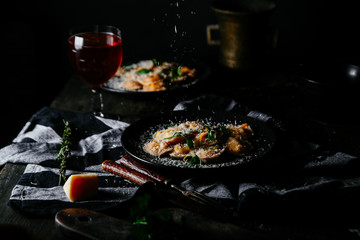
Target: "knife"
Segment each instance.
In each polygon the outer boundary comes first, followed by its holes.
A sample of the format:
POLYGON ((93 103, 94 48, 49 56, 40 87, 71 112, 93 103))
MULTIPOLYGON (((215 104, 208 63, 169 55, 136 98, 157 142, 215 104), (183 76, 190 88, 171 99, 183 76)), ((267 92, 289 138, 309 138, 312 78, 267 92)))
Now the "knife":
POLYGON ((202 216, 187 210, 176 208, 171 208, 161 209, 155 213, 158 218, 150 230, 148 227, 140 224, 135 225, 128 221, 110 216, 106 215, 102 213, 90 210, 78 208, 69 208, 61 210, 56 214, 55 219, 56 226, 60 229, 63 234, 73 239, 110 240, 125 240, 150 239, 139 234, 148 232, 151 236, 151 239, 184 239, 184 240, 196 238, 206 239, 210 240, 221 239, 238 240, 236 239, 247 240, 256 239, 260 240, 275 239, 272 234, 256 231, 233 224, 219 222, 202 216))
POLYGON ((102 239, 115 240, 124 240, 135 239, 134 234, 137 226, 134 225, 129 222, 119 219, 97 212, 85 209, 77 208, 69 208, 58 211, 55 216, 55 220, 56 226, 60 229, 63 234, 72 238, 98 240, 102 239))
POLYGON ((188 191, 175 184, 169 179, 153 170, 151 170, 142 164, 132 159, 129 155, 126 155, 120 159, 118 163, 114 161, 108 160, 103 161, 102 165, 102 169, 125 178, 140 185, 149 182, 154 183, 156 190, 171 202, 183 208, 201 213, 208 216, 214 217, 219 220, 228 221, 234 221, 236 217, 234 214, 229 212, 228 209, 215 200, 200 193, 195 191, 188 191))

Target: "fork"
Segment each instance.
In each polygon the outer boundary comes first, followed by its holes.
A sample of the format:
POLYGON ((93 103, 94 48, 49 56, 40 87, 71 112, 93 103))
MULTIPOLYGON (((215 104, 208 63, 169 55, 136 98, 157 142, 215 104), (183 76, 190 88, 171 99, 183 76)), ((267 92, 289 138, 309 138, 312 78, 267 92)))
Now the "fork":
POLYGON ((203 194, 196 191, 190 191, 186 190, 179 186, 173 183, 173 181, 158 173, 153 170, 151 170, 142 164, 134 160, 127 154, 120 159, 118 163, 114 161, 108 160, 103 161, 102 165, 102 169, 125 178, 138 184, 141 185, 147 182, 151 182, 157 185, 161 184, 172 189, 191 200, 211 210, 215 210, 219 214, 226 218, 232 218, 232 216, 224 206, 215 200, 203 194))

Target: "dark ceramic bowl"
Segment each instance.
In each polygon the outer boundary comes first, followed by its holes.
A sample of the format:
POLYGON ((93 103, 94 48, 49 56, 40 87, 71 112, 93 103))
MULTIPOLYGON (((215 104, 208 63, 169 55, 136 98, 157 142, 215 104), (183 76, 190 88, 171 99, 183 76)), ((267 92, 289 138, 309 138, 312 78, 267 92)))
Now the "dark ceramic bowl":
POLYGON ((331 90, 348 89, 359 88, 360 84, 360 67, 357 65, 346 63, 341 63, 335 62, 333 63, 306 63, 301 65, 299 69, 299 75, 303 81, 309 85, 309 87, 316 87, 323 88, 323 90, 331 90))
POLYGON ((356 106, 360 99, 360 65, 350 63, 334 61, 333 62, 327 61, 316 61, 301 64, 299 67, 296 74, 299 80, 301 100, 308 109, 326 121, 338 122, 346 116, 350 114, 353 115, 356 106))

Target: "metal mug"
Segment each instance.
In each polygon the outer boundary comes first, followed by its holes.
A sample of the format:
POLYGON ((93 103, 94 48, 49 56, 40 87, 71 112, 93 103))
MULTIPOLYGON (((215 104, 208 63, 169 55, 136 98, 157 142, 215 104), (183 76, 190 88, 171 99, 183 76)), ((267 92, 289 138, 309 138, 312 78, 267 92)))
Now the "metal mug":
POLYGON ((267 24, 274 11, 276 6, 272 1, 268 0, 218 0, 211 3, 211 7, 214 12, 219 24, 207 26, 207 40, 209 45, 220 45, 219 62, 223 65, 232 69, 243 71, 251 70, 259 61, 269 49, 276 47, 277 37, 277 32, 272 30, 267 24), (213 40, 212 33, 215 29, 220 32, 219 40, 213 40))

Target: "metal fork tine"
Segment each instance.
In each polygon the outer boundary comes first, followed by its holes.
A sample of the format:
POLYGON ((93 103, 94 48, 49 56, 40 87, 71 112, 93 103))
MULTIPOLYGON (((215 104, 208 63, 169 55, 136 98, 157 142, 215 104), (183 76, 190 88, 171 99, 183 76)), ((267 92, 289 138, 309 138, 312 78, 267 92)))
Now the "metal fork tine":
POLYGON ((187 193, 189 197, 191 197, 195 200, 201 201, 208 205, 209 205, 215 208, 224 212, 225 212, 226 209, 219 203, 215 200, 208 197, 202 194, 195 191, 192 191, 187 193))
POLYGON ((182 193, 184 195, 196 201, 205 205, 211 206, 225 213, 226 210, 227 209, 215 200, 200 193, 195 191, 189 191, 183 190, 177 186, 172 184, 171 183, 171 187, 182 193))

